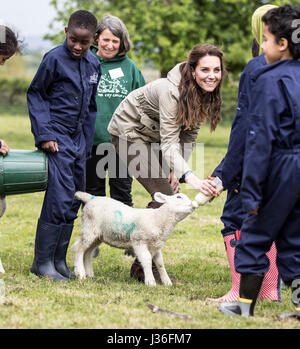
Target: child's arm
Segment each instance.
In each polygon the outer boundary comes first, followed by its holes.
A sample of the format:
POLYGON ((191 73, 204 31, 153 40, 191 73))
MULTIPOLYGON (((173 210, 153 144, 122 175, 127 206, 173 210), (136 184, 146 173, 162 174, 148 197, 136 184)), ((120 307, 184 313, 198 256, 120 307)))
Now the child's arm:
POLYGON ((244 209, 251 214, 257 214, 263 198, 263 188, 268 175, 270 161, 273 145, 276 138, 279 127, 279 116, 284 109, 284 104, 279 83, 269 76, 261 76, 257 81, 251 93, 249 109, 249 127, 247 132, 245 156, 243 170, 242 191, 242 197, 244 209))
POLYGON ((30 119, 31 121, 31 129, 33 134, 35 138, 35 146, 40 147, 43 142, 56 141, 56 137, 51 125, 50 108, 48 97, 49 89, 53 80, 55 65, 54 61, 46 55, 41 63, 37 72, 28 89, 27 94, 27 101, 30 119))

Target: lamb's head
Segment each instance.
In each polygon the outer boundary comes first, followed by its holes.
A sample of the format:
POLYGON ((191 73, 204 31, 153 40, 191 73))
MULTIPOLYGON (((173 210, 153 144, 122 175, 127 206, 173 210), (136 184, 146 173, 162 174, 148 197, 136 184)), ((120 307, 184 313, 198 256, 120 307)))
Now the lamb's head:
POLYGON ((172 195, 166 195, 159 192, 154 193, 154 200, 160 203, 166 204, 170 210, 170 211, 175 213, 179 215, 181 220, 182 219, 186 217, 186 216, 194 211, 194 209, 192 205, 192 201, 188 198, 188 196, 182 193, 180 193, 172 195))

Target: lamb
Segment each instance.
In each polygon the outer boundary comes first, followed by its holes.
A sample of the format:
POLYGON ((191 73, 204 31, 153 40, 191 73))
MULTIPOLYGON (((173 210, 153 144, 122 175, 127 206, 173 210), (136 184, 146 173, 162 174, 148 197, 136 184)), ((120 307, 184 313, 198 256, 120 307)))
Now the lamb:
POLYGON ((76 192, 75 197, 85 203, 82 213, 81 232, 80 238, 73 244, 74 254, 74 264, 75 274, 81 279, 94 276, 92 261, 92 250, 103 242, 111 246, 123 249, 132 249, 141 263, 144 271, 145 279, 145 284, 149 286, 155 286, 156 284, 152 271, 152 259, 157 267, 163 284, 166 285, 173 285, 165 269, 161 249, 174 229, 175 225, 194 211, 195 207, 192 202, 186 195, 181 193, 170 196, 158 192, 154 194, 154 198, 157 202, 164 203, 159 209, 147 209, 133 208, 108 197, 95 197, 87 193, 81 192, 76 192))

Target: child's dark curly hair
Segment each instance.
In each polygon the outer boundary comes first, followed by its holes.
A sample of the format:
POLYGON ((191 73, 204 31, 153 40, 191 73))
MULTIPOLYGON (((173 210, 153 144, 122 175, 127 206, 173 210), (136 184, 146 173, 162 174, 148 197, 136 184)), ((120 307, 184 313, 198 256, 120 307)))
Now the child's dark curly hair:
POLYGON ((6 26, 2 25, 0 25, 0 55, 9 56, 11 56, 17 53, 21 53, 20 42, 17 35, 11 29, 6 26))
POLYGON ((285 38, 288 42, 288 47, 290 52, 292 56, 295 60, 300 58, 300 42, 299 38, 295 39, 296 27, 300 25, 293 21, 300 19, 300 5, 292 5, 286 4, 286 5, 269 10, 262 18, 263 23, 268 26, 268 30, 275 36, 277 44, 281 38, 285 38))
POLYGON ((91 32, 95 33, 97 29, 97 20, 95 16, 90 12, 85 10, 78 10, 71 14, 71 15, 68 22, 68 27, 79 27, 89 29, 91 32))

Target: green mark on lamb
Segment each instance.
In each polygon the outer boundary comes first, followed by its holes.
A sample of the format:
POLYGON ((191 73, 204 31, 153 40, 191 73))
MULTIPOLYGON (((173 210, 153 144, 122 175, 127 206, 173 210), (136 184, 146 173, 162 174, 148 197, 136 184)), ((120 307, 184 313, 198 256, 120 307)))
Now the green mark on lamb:
POLYGON ((121 211, 120 210, 116 210, 114 213, 113 228, 113 233, 116 237, 119 235, 125 235, 126 239, 129 240, 131 235, 133 231, 137 229, 137 226, 133 222, 129 224, 123 223, 123 215, 121 211))

